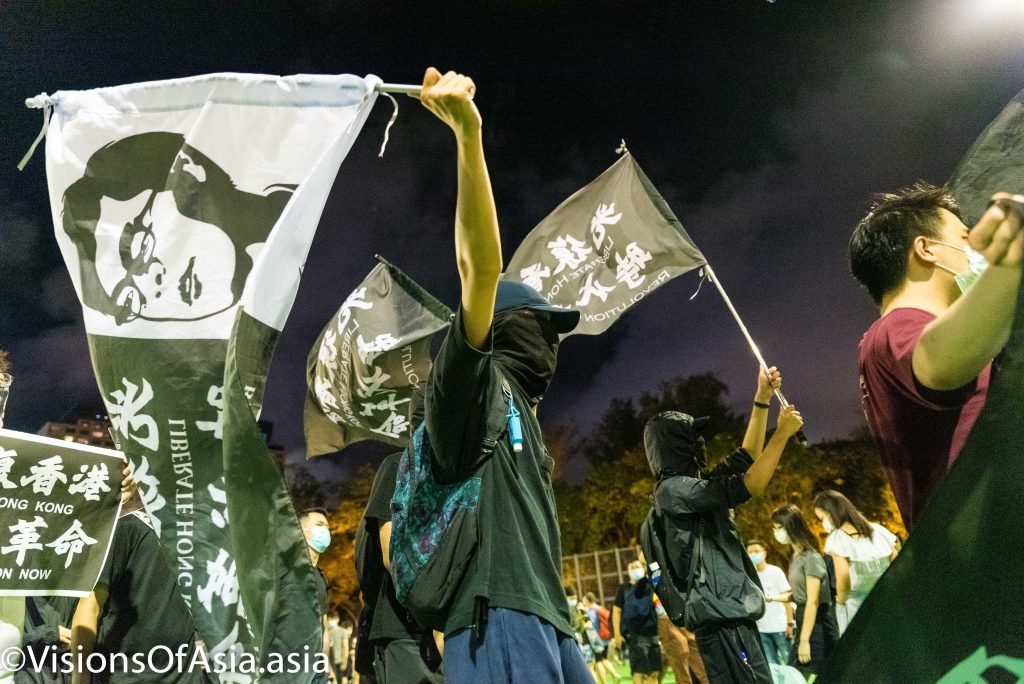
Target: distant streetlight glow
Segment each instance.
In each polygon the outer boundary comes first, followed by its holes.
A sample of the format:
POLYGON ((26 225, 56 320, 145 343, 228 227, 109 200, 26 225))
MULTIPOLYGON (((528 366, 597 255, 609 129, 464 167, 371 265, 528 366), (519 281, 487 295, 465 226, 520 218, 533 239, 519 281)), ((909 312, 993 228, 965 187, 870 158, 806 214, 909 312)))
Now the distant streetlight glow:
POLYGON ((973 28, 1010 28, 1014 25, 1018 28, 1024 28, 1024 0, 958 0, 957 7, 961 20, 973 28))

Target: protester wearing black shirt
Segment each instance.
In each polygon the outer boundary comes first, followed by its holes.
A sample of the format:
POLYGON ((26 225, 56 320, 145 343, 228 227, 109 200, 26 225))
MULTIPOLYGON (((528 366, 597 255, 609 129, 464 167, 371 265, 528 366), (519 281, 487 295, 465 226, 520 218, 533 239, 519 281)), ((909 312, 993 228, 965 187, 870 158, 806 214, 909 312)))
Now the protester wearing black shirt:
POLYGON ((740 681, 772 684, 772 678, 755 623, 763 614, 765 606, 761 584, 731 519, 730 509, 765 491, 789 438, 803 426, 800 414, 791 406, 781 409, 777 428, 768 444, 764 446, 768 406, 774 389, 781 386, 781 377, 773 367, 767 374, 759 370, 754 406, 742 446, 708 473, 704 441, 700 434, 708 420, 673 411, 663 412, 648 421, 643 440, 651 469, 656 478, 655 509, 665 533, 664 543, 674 577, 690 588, 686 609, 686 627, 694 631, 709 682, 722 684, 740 681), (699 554, 693 578, 689 573, 692 554, 699 554))
POLYGON ((24 655, 21 668, 14 673, 14 684, 61 684, 70 681, 70 676, 60 671, 59 660, 57 669, 50 667, 55 653, 59 659, 67 651, 70 641, 70 626, 77 604, 77 598, 58 596, 31 596, 25 598, 25 620, 23 628, 22 648, 24 655), (41 667, 33 667, 37 662, 41 667))
MULTIPOLYGON (((319 507, 314 507, 303 510, 299 514, 300 526, 306 541, 311 563, 316 571, 315 576, 317 605, 319 610, 322 635, 322 647, 325 658, 329 663, 329 639, 327 627, 327 606, 328 590, 327 581, 318 565, 319 557, 330 546, 331 538, 326 509, 319 507)), ((322 684, 335 678, 334 672, 329 668, 326 673, 318 673, 314 676, 313 684, 322 684)))
POLYGON ((378 682, 382 684, 439 684, 444 681, 443 671, 432 672, 421 655, 420 648, 425 630, 416 624, 397 600, 393 582, 387 568, 389 561, 387 552, 391 533, 391 499, 394 493, 400 453, 389 455, 383 462, 376 475, 365 512, 366 534, 376 535, 379 543, 372 545, 377 557, 369 559, 369 566, 363 572, 376 573, 383 580, 373 609, 371 626, 367 637, 375 648, 374 667, 378 682))
POLYGON ((645 576, 643 565, 640 561, 633 561, 628 566, 629 582, 619 586, 614 603, 612 618, 616 646, 621 649, 624 640, 628 647, 628 654, 633 684, 656 684, 662 669, 662 655, 658 635, 658 617, 654 601, 653 584, 645 576))
POLYGON ((483 153, 481 117, 472 100, 476 87, 466 76, 426 71, 420 101, 453 130, 457 142, 458 192, 455 226, 455 246, 461 286, 461 304, 430 375, 426 390, 426 430, 438 477, 451 482, 474 476, 481 478, 477 523, 479 532, 476 553, 456 592, 445 627, 445 674, 447 682, 593 682, 573 634, 562 586, 560 537, 551 481, 552 458, 546 452, 534 411, 554 372, 559 336, 578 325, 579 313, 551 307, 532 287, 500 280, 502 268, 501 245, 496 212, 483 153), (485 423, 494 402, 510 402, 519 414, 523 439, 521 451, 515 452, 506 433, 493 445, 484 445, 485 423), (511 388, 503 393, 503 377, 511 388))
MULTIPOLYGON (((196 628, 191 614, 179 591, 177 583, 147 516, 140 511, 122 516, 117 522, 108 556, 94 591, 79 601, 72 625, 72 652, 81 644, 83 654, 94 652, 107 654, 126 654, 131 668, 134 654, 141 654, 144 658, 159 645, 177 654, 180 645, 187 645, 186 664, 192 662, 195 652, 196 628)), ((92 682, 126 683, 149 682, 201 683, 209 681, 201 669, 191 670, 186 666, 184 672, 171 671, 166 673, 148 672, 120 672, 92 675, 92 682)), ((90 682, 89 673, 75 672, 73 682, 90 682)), ((165 663, 154 661, 161 669, 165 663)))

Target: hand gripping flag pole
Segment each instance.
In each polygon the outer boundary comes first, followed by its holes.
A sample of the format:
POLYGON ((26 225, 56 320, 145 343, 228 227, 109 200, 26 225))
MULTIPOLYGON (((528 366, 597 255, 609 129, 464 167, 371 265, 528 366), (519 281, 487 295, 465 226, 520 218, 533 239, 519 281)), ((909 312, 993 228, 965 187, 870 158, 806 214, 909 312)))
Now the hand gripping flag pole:
MULTIPOLYGON (((715 285, 746 339, 755 357, 767 375, 769 368, 757 346, 715 273, 709 264, 705 264, 704 269, 707 278, 715 285)), ((810 443, 801 429, 795 434, 797 441, 806 448, 810 443)), ((775 389, 774 394, 779 400, 782 407, 790 406, 780 389, 775 389)))

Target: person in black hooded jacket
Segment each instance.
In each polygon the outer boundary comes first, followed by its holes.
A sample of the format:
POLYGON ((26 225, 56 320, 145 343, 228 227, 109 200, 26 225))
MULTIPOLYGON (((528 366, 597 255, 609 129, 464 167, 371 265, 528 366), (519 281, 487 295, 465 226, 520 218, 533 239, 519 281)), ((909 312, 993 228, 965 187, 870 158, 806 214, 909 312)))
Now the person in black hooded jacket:
POLYGON ((709 420, 674 411, 662 412, 650 419, 645 427, 644 444, 650 467, 656 478, 654 505, 665 535, 664 543, 673 576, 693 583, 686 609, 686 627, 696 633, 697 643, 710 683, 752 682, 769 684, 773 681, 755 623, 765 611, 764 595, 756 573, 731 519, 731 509, 766 490, 788 440, 804 424, 799 412, 792 406, 781 408, 776 432, 764 447, 769 405, 774 390, 781 386, 781 376, 773 366, 767 373, 759 370, 757 392, 742 446, 715 468, 707 472, 704 438, 699 435, 709 420), (692 554, 699 554, 692 578, 688 577, 692 554))

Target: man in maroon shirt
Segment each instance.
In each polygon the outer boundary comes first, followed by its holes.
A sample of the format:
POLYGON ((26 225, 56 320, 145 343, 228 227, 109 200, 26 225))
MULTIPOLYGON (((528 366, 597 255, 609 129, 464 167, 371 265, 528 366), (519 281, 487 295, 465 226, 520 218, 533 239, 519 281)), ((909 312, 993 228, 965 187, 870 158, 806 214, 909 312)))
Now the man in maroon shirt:
POLYGON ((864 285, 880 308, 881 315, 860 341, 860 378, 866 422, 880 449, 882 461, 908 531, 913 526, 961 449, 984 404, 993 359, 1003 347, 1009 334, 1020 280, 1024 236, 1018 204, 1024 197, 1000 193, 971 231, 962 223, 955 200, 942 188, 920 183, 895 195, 885 195, 855 229, 849 245, 852 275, 864 285))

